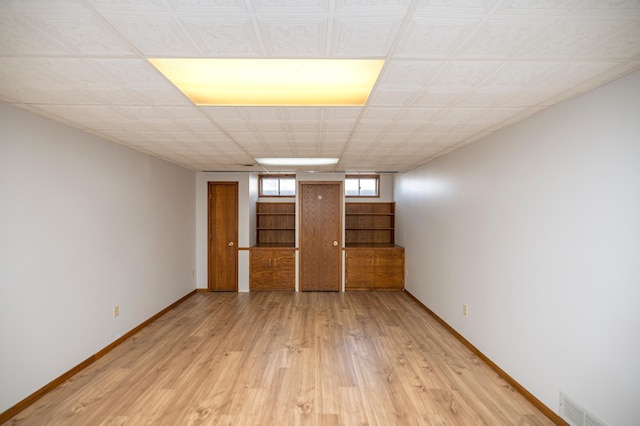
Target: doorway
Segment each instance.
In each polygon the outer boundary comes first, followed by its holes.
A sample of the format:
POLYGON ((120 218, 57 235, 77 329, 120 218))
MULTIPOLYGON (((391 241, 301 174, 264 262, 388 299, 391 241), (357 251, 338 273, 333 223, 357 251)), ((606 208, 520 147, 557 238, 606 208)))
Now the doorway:
POLYGON ((301 291, 341 291, 342 259, 342 182, 300 182, 299 188, 300 214, 300 234, 299 238, 300 256, 300 271, 299 282, 301 291))
POLYGON ((208 189, 208 291, 237 291, 238 285, 238 260, 237 251, 238 229, 238 182, 209 182, 208 189))

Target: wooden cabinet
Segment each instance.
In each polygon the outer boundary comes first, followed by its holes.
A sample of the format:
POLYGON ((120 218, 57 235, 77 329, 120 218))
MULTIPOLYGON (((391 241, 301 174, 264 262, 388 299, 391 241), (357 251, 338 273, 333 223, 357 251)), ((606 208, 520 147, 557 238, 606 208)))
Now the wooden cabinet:
POLYGON ((257 246, 295 247, 295 203, 291 202, 256 202, 256 218, 257 246))
POLYGON ((391 202, 351 202, 345 204, 345 245, 347 246, 356 244, 361 246, 386 244, 393 245, 395 241, 395 203, 391 202))
POLYGON ((288 249, 254 248, 250 250, 250 264, 249 285, 251 291, 260 290, 288 290, 293 291, 295 288, 295 249, 288 249))
POLYGON ((402 290, 404 287, 404 248, 396 246, 372 248, 359 247, 357 248, 346 248, 346 280, 345 285, 347 290, 402 290))

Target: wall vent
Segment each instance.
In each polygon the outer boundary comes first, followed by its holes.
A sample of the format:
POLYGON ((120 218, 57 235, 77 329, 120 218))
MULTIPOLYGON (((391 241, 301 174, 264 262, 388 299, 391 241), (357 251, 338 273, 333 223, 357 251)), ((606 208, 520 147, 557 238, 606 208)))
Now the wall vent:
POLYGON ((607 426, 607 425, 588 412, 582 407, 560 391, 560 416, 568 422, 572 426, 607 426))

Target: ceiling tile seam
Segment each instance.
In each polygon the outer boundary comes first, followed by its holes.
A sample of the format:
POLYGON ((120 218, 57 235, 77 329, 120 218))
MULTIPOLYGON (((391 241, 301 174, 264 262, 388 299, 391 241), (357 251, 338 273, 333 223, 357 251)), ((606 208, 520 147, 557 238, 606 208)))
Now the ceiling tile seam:
MULTIPOLYGON (((623 26, 609 35, 609 37, 603 39, 596 43, 596 46, 600 46, 619 37, 619 36, 627 31, 632 28, 638 26, 640 27, 640 20, 636 19, 631 21, 626 25, 623 26)), ((583 56, 583 52, 587 52, 592 47, 585 47, 581 52, 576 54, 582 58, 586 58, 583 56)), ((613 60, 617 60, 624 61, 631 59, 629 58, 612 58, 613 60)), ((587 60, 590 57, 586 57, 587 60)), ((640 43, 640 40, 637 41, 640 43)), ((640 57, 640 54, 637 56, 640 57)))
POLYGON ((83 4, 87 9, 91 11, 92 15, 104 25, 106 29, 110 29, 113 35, 121 41, 125 45, 130 49, 132 53, 136 55, 138 58, 146 60, 146 56, 131 42, 130 42, 128 37, 124 36, 109 20, 104 17, 102 13, 95 8, 88 0, 81 0, 81 4, 83 4))
POLYGON ((351 136, 358 126, 360 121, 370 105, 371 99, 371 95, 376 89, 377 85, 384 77, 385 72, 389 67, 393 56, 400 42, 404 39, 409 25, 412 20, 412 17, 420 2, 420 0, 411 0, 411 1, 405 12, 404 16, 395 34, 395 38, 388 48, 383 66, 365 104, 354 121, 346 141, 341 152, 340 157, 342 157, 349 146, 351 142, 351 136))
POLYGON ((11 15, 23 25, 29 27, 33 31, 49 41, 51 43, 57 46, 62 50, 66 50, 74 54, 74 55, 78 55, 78 52, 71 48, 65 43, 50 35, 48 31, 45 31, 25 16, 16 12, 17 11, 12 11, 11 15))
POLYGON ((230 140, 243 152, 250 158, 253 159, 253 155, 248 152, 227 130, 216 122, 215 118, 206 113, 200 108, 196 107, 197 108, 202 111, 202 112, 220 131, 222 133, 230 140))

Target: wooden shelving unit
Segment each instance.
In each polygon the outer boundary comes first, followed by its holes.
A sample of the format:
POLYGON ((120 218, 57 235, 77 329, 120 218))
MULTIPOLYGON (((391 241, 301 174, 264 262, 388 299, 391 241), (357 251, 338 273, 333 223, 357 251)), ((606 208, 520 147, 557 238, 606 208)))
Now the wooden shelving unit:
POLYGON ((372 202, 370 203, 345 203, 345 246, 360 246, 393 245, 395 241, 395 202, 372 202))
POLYGON ((345 281, 347 290, 402 290, 404 286, 404 248, 395 246, 395 202, 377 202, 355 203, 345 203, 345 246, 346 260, 345 281))
POLYGON ((256 211, 257 219, 256 223, 257 241, 257 246, 262 247, 295 247, 295 203, 291 202, 256 202, 256 211))

